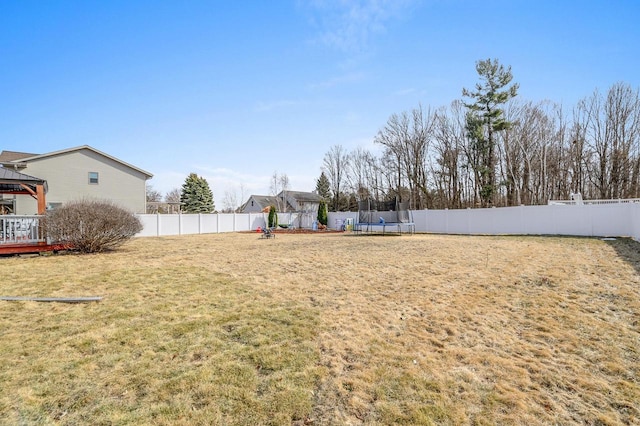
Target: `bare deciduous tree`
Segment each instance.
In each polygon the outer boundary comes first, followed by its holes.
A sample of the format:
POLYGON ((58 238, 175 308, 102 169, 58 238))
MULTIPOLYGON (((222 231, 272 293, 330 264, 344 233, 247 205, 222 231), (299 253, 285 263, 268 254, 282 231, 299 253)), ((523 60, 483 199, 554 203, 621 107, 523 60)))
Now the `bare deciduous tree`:
POLYGON ((465 185, 464 178, 466 169, 463 164, 462 156, 465 139, 465 113, 463 104, 459 101, 454 101, 450 106, 449 110, 442 108, 435 114, 433 154, 434 162, 431 167, 435 189, 434 208, 461 208, 466 205, 464 191, 465 185))
POLYGON ((433 136, 434 116, 429 109, 425 112, 421 105, 409 113, 393 114, 388 120, 386 125, 377 134, 375 142, 385 146, 385 155, 395 177, 394 182, 395 188, 392 192, 399 195, 403 192, 403 188, 408 187, 410 204, 412 208, 422 208, 428 206, 430 195, 427 179, 429 170, 428 158, 429 154, 429 145, 433 136))
POLYGON ((278 172, 274 171, 270 183, 270 191, 271 195, 277 198, 277 205, 275 206, 279 212, 286 212, 287 208, 286 191, 290 189, 289 186, 289 177, 285 174, 280 175, 278 172), (281 193, 282 193, 282 197, 276 197, 281 193))
POLYGON ((231 213, 235 212, 238 206, 238 202, 236 192, 232 190, 225 190, 222 202, 223 206, 222 213, 231 213))
POLYGON ((146 188, 146 201, 149 202, 157 202, 161 201, 162 197, 160 192, 154 189, 152 185, 147 183, 146 188))
POLYGON ((173 188, 173 189, 166 193, 164 199, 165 202, 170 203, 178 203, 180 202, 180 198, 181 192, 179 188, 173 188))
POLYGON ((160 192, 154 189, 151 184, 146 184, 146 213, 151 214, 162 213, 166 213, 161 205, 156 204, 160 202, 162 197, 160 192))
POLYGON ((577 116, 579 120, 576 124, 577 130, 584 139, 590 158, 586 161, 588 181, 594 188, 589 193, 598 198, 623 198, 637 193, 638 183, 638 153, 640 146, 640 98, 637 90, 631 89, 627 84, 617 83, 610 88, 605 98, 597 90, 589 97, 581 101, 577 107, 577 116))
POLYGON ((329 180, 332 194, 333 211, 341 211, 340 198, 342 195, 342 191, 346 185, 349 165, 349 157, 345 149, 340 145, 333 145, 325 155, 323 161, 322 169, 329 180))
POLYGON ((371 197, 373 190, 373 184, 374 172, 372 169, 372 165, 374 164, 373 157, 368 150, 359 147, 357 148, 349 154, 349 164, 347 178, 351 191, 356 194, 357 198, 361 200, 371 197))

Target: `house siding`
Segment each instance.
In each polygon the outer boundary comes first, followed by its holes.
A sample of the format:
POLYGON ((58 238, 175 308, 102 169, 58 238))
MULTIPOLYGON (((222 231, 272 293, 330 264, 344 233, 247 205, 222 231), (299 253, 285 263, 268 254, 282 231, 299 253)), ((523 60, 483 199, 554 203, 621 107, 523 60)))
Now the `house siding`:
MULTIPOLYGON (((48 185, 46 200, 48 204, 59 203, 63 204, 76 200, 84 198, 107 199, 135 213, 145 213, 146 205, 146 175, 119 162, 111 159, 89 149, 83 149, 43 158, 29 160, 26 168, 20 171, 46 180, 48 185), (99 184, 89 184, 89 172, 97 172, 99 176, 99 184)), ((16 201, 16 214, 34 214, 37 210, 36 201, 30 197, 20 196, 16 201)))
POLYGON ((261 206, 259 202, 254 199, 254 197, 250 197, 246 204, 245 205, 243 211, 245 213, 259 213, 261 212, 263 207, 261 206), (252 204, 253 201, 253 206, 252 204))

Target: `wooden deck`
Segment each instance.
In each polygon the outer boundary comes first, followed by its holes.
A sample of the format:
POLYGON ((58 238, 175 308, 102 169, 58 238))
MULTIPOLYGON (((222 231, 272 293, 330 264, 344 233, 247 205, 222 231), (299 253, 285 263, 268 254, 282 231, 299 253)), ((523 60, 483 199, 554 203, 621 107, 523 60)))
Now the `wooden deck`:
POLYGON ((44 241, 40 242, 16 243, 0 243, 0 255, 25 254, 67 250, 67 247, 61 244, 48 244, 44 241))
POLYGON ((28 216, 2 215, 0 218, 0 255, 34 253, 65 250, 65 246, 60 244, 49 244, 44 237, 42 231, 40 224, 40 220, 43 216, 28 216))

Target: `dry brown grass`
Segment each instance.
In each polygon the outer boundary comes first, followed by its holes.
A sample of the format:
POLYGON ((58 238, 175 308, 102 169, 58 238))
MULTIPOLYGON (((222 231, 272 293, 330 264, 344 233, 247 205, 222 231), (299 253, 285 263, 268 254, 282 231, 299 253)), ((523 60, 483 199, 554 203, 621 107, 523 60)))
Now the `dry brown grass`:
POLYGON ((3 301, 0 307, 0 419, 7 424, 536 424, 640 424, 640 244, 627 240, 607 241, 573 238, 431 236, 277 235, 276 239, 260 240, 255 233, 194 236, 137 239, 114 253, 84 256, 70 255, 0 259, 0 294, 10 296, 104 296, 103 302, 79 305, 3 301))

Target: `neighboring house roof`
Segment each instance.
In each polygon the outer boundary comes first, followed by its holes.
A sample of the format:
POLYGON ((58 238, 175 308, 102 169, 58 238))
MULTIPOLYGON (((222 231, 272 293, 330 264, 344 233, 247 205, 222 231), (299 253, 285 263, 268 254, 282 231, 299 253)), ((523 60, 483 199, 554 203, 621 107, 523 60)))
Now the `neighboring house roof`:
POLYGON ((47 189, 45 180, 2 167, 0 167, 0 193, 19 193, 24 192, 24 188, 21 187, 20 184, 34 185, 43 184, 46 192, 47 189))
POLYGON ((251 197, 253 201, 257 203, 259 206, 263 208, 272 205, 276 205, 277 201, 276 197, 272 196, 271 196, 252 195, 251 197))
POLYGON ((23 158, 31 157, 36 155, 38 154, 20 152, 3 150, 0 154, 0 163, 5 163, 14 162, 23 158))
MULTIPOLYGON (((278 206, 280 203, 279 198, 275 196, 251 195, 245 206, 252 201, 257 204, 260 209, 263 209, 269 206, 278 206)), ((295 209, 288 203, 287 206, 287 211, 291 211, 295 209)))
POLYGON ((0 154, 0 163, 9 164, 14 163, 25 163, 31 161, 70 153, 75 151, 88 150, 92 151, 98 154, 128 167, 139 172, 147 177, 147 179, 153 177, 153 174, 134 166, 108 154, 107 154, 87 145, 75 147, 43 154, 32 154, 9 151, 3 151, 0 154))
MULTIPOLYGON (((315 202, 319 203, 323 198, 319 195, 312 192, 290 191, 286 191, 286 196, 294 199, 298 202, 315 202)), ((282 195, 282 191, 279 195, 280 196, 282 195)))
POLYGON ((282 191, 276 196, 251 195, 248 200, 243 206, 242 210, 252 201, 257 204, 260 209, 264 209, 266 207, 271 205, 278 206, 282 204, 282 200, 286 199, 287 204, 286 211, 290 212, 294 212, 298 210, 298 206, 292 205, 292 202, 297 203, 318 203, 323 199, 318 194, 310 192, 294 191, 282 191))

